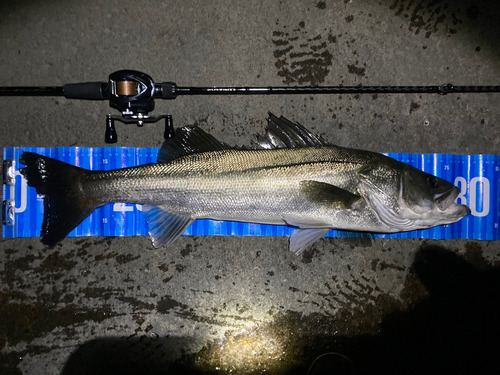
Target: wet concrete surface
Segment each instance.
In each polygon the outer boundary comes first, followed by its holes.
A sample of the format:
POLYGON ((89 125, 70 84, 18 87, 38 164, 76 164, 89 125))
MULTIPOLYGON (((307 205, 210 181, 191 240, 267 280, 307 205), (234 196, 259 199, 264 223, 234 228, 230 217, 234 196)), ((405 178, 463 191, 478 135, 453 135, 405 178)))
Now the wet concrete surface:
MULTIPOLYGON (((303 374, 317 355, 334 350, 349 357, 359 373, 495 373, 499 367, 500 247, 496 241, 323 238, 299 258, 287 251, 287 238, 251 237, 184 236, 167 249, 154 249, 147 237, 119 238, 68 238, 51 250, 41 244, 37 238, 0 240, 0 372, 8 374, 191 373, 252 373, 303 374)), ((26 0, 0 6, 0 85, 60 85, 72 82, 105 80, 110 73, 123 68, 142 70, 159 82, 172 80, 181 86, 228 85, 437 85, 449 82, 459 85, 499 85, 500 51, 499 5, 485 1, 312 1, 264 2, 194 1, 172 2, 39 2, 26 0)), ((197 124, 228 144, 249 144, 255 133, 263 131, 267 110, 294 119, 336 144, 384 152, 433 152, 497 154, 500 141, 498 94, 459 95, 379 95, 232 97, 181 97, 173 101, 157 102, 155 114, 173 113, 175 125, 197 124)), ((57 98, 1 98, 0 146, 103 146, 105 115, 111 111, 106 103, 73 101, 57 98)), ((119 146, 159 147, 164 129, 151 124, 140 128, 118 124, 119 146)))

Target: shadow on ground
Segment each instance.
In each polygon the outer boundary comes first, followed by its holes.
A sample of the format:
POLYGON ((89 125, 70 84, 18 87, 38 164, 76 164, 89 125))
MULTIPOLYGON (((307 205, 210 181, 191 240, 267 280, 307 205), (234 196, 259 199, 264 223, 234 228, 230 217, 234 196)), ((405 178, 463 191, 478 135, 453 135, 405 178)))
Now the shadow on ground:
MULTIPOLYGON (((302 347, 303 358, 294 358, 291 362, 274 367, 269 373, 305 374, 309 365, 317 355, 330 351, 341 352, 352 360, 359 374, 450 374, 497 373, 500 366, 500 319, 500 268, 488 265, 479 254, 466 260, 454 253, 437 247, 424 247, 416 255, 413 270, 428 291, 428 296, 408 311, 393 313, 381 321, 379 334, 371 336, 343 337, 332 335, 309 337, 296 337, 294 345, 302 347)), ((67 361, 63 374, 136 374, 141 373, 156 374, 188 372, 201 374, 225 372, 216 370, 211 361, 204 358, 205 349, 196 354, 182 355, 180 360, 169 362, 172 352, 182 353, 183 348, 191 339, 174 337, 158 338, 152 335, 132 338, 107 338, 91 341, 78 348, 67 361)), ((243 372, 236 369, 231 373, 262 373, 256 362, 254 370, 247 368, 243 372)))

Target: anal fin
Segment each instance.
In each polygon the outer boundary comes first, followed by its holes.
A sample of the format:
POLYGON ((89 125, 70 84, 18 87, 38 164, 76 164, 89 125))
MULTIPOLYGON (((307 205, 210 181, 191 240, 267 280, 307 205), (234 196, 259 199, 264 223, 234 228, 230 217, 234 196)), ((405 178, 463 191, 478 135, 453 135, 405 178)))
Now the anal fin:
POLYGON ((169 246, 185 231, 194 220, 190 217, 171 213, 159 206, 147 205, 143 205, 143 214, 149 226, 149 234, 152 240, 154 248, 158 248, 162 246, 169 246))

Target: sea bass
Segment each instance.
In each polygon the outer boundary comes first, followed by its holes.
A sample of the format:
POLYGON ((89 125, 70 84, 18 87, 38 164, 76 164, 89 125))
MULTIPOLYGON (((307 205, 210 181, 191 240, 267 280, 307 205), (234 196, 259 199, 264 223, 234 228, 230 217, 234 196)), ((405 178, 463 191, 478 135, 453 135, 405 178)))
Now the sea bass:
POLYGON ((43 243, 52 247, 62 240, 95 209, 108 203, 121 202, 143 204, 143 214, 149 225, 149 233, 156 248, 172 244, 194 220, 204 218, 223 220, 285 225, 296 227, 290 238, 290 250, 298 255, 333 228, 344 230, 378 233, 390 233, 422 229, 456 222, 470 213, 469 207, 454 202, 460 190, 449 182, 378 153, 335 146, 310 132, 301 125, 269 113, 266 135, 258 137, 252 148, 235 148, 219 141, 198 127, 184 127, 177 130, 174 137, 165 141, 158 155, 158 163, 107 171, 88 171, 35 153, 23 152, 19 161, 27 166, 20 170, 30 186, 36 189, 37 194, 44 196, 44 216, 41 233, 43 243))

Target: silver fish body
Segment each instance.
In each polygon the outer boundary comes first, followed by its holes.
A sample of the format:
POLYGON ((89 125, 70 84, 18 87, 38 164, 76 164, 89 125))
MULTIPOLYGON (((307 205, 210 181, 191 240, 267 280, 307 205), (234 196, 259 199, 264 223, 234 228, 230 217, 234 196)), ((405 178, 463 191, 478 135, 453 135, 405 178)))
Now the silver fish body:
POLYGON ((331 227, 367 231, 391 231, 362 203, 352 209, 360 212, 357 216, 343 209, 332 209, 306 198, 302 192, 301 183, 305 181, 317 181, 336 186, 353 193, 357 191, 356 171, 364 165, 384 157, 383 155, 331 146, 265 150, 232 150, 212 151, 184 156, 167 163, 160 163, 105 172, 90 173, 79 181, 83 198, 102 204, 113 202, 141 203, 165 207, 169 212, 190 216, 194 219, 205 218, 273 224, 287 224, 287 217, 302 217, 319 222, 328 223, 331 227))
POLYGON ((50 199, 51 192, 43 184, 50 180, 51 159, 24 153, 21 161, 28 165, 22 172, 39 193, 49 197, 42 232, 46 243, 51 245, 63 238, 57 229, 57 222, 63 215, 59 206, 65 209, 76 201, 85 216, 97 207, 113 202, 122 202, 144 204, 144 214, 150 226, 150 234, 156 247, 171 244, 195 219, 204 218, 272 224, 283 224, 297 227, 291 238, 290 249, 298 254, 332 228, 354 231, 389 233, 424 228, 456 221, 471 212, 467 207, 453 202, 459 190, 448 182, 377 153, 334 146, 311 134, 299 125, 271 115, 272 127, 258 144, 259 149, 233 149, 198 129, 183 128, 173 140, 166 141, 160 152, 159 163, 108 171, 73 170, 71 182, 65 189, 69 192, 65 202, 50 199))

